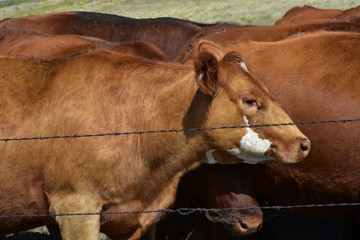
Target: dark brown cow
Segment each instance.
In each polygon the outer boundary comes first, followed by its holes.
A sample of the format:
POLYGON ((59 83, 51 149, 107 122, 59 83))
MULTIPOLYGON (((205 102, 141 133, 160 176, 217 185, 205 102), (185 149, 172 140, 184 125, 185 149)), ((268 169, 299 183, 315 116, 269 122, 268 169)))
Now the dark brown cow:
MULTIPOLYGON (((194 212, 190 216, 192 220, 193 231, 192 235, 194 239, 222 239, 230 234, 233 236, 246 236, 259 230, 263 221, 263 213, 259 207, 259 203, 255 197, 259 198, 259 195, 255 193, 257 187, 252 184, 253 180, 250 172, 238 165, 228 168, 217 165, 202 165, 201 167, 186 174, 181 179, 178 188, 175 202, 174 209, 182 208, 186 206, 193 208, 244 208, 237 211, 232 210, 224 211, 211 211, 207 214, 194 212), (204 218, 209 220, 213 223, 208 225, 204 218)), ((163 239, 178 240, 185 239, 188 234, 188 229, 183 230, 179 227, 179 217, 177 212, 166 217, 166 221, 160 222, 157 230, 158 234, 157 239, 163 239)))
POLYGON ((34 32, 51 35, 64 35, 73 34, 98 38, 113 42, 135 42, 139 41, 148 42, 158 47, 167 55, 170 60, 174 59, 185 43, 204 27, 209 25, 183 20, 172 18, 136 19, 107 14, 84 12, 66 12, 62 13, 58 13, 9 19, 0 22, 0 41, 4 38, 9 38, 6 31, 18 31, 16 38, 27 32, 34 32))
MULTIPOLYGON (((229 43, 224 49, 240 51, 250 73, 256 78, 261 79, 276 96, 293 119, 298 122, 311 121, 350 119, 358 119, 360 104, 360 67, 360 34, 350 33, 336 33, 320 32, 271 43, 252 42, 244 43, 229 43)), ((310 157, 301 163, 287 167, 271 163, 260 166, 242 164, 236 167, 222 168, 222 176, 216 173, 210 183, 216 182, 216 184, 191 185, 193 194, 197 192, 198 201, 208 202, 212 199, 217 202, 226 202, 229 198, 235 202, 233 193, 238 195, 242 193, 260 200, 266 199, 280 205, 288 205, 326 203, 360 202, 360 149, 358 145, 360 141, 359 122, 351 123, 335 123, 302 125, 301 128, 311 139, 313 147, 310 157), (219 180, 225 186, 231 186, 222 194, 213 190, 219 186, 219 180)), ((303 212, 314 214, 344 214, 358 212, 360 210, 348 207, 342 208, 331 208, 302 209, 303 212)), ((220 237, 211 238, 210 231, 199 232, 195 228, 194 233, 200 239, 221 239, 220 237)), ((197 171, 205 176, 212 175, 215 169, 206 169, 206 173, 197 171)), ((216 207, 231 207, 239 205, 229 202, 227 205, 220 204, 216 207)), ((178 193, 181 197, 183 186, 178 193)), ((239 196, 238 203, 243 201, 239 196)), ((201 178, 200 174, 195 178, 201 178)))
MULTIPOLYGON (((0 107, 0 133, 2 137, 0 147, 0 180, 1 184, 0 215, 59 213, 75 213, 150 210, 165 208, 174 200, 178 180, 185 172, 198 166, 202 162, 230 164, 243 161, 252 162, 275 160, 286 163, 299 162, 309 153, 310 145, 306 137, 294 126, 273 127, 261 130, 247 127, 229 130, 199 131, 168 133, 136 134, 123 136, 91 137, 72 139, 50 139, 41 141, 31 140, 11 141, 10 138, 115 132, 126 132, 171 129, 193 128, 291 122, 289 118, 260 82, 253 80, 249 74, 242 69, 239 54, 233 52, 224 56, 217 45, 204 41, 199 44, 197 56, 192 67, 172 63, 152 62, 145 59, 99 51, 64 59, 42 60, 19 57, 0 57, 0 95, 2 103, 0 107)), ((114 239, 137 239, 144 235, 156 217, 156 213, 132 213, 116 215, 56 216, 63 239, 97 239, 99 229, 114 239)), ((0 220, 0 234, 6 234, 54 222, 51 217, 20 217, 0 220)))
POLYGON ((314 20, 337 19, 350 20, 354 20, 360 16, 360 6, 344 10, 336 9, 322 9, 306 5, 302 7, 294 7, 287 11, 285 15, 280 19, 275 22, 276 25, 293 23, 298 22, 310 21, 314 20))

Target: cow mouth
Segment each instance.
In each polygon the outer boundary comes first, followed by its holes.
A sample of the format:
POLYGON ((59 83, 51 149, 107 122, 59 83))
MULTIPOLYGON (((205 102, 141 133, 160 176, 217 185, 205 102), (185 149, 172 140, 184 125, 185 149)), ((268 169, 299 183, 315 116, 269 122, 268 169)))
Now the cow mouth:
POLYGON ((217 212, 216 215, 211 214, 207 212, 206 216, 210 221, 214 222, 218 222, 222 223, 222 224, 228 233, 235 237, 237 237, 246 236, 256 232, 261 228, 262 222, 262 214, 261 216, 257 215, 252 217, 248 216, 247 216, 243 218, 238 216, 239 217, 237 217, 230 213, 231 214, 221 213, 217 212))
POLYGON ((261 228, 261 223, 257 225, 253 226, 251 226, 243 221, 241 220, 239 220, 239 221, 233 224, 232 229, 228 229, 231 231, 231 235, 235 237, 237 237, 246 236, 256 232, 261 228))

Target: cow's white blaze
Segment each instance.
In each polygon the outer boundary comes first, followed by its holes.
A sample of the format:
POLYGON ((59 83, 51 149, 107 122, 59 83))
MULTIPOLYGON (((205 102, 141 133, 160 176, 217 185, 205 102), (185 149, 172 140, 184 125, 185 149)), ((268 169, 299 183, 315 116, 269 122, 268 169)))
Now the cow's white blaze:
POLYGON ((208 164, 214 164, 218 163, 215 159, 213 155, 211 154, 216 150, 210 150, 206 152, 206 157, 208 161, 208 164))
MULTIPOLYGON (((265 156, 266 151, 268 150, 272 143, 268 140, 259 138, 258 134, 254 132, 251 128, 247 127, 247 134, 241 139, 239 148, 235 149, 226 149, 228 152, 232 154, 238 158, 243 160, 244 163, 253 164, 255 164, 262 161, 271 160, 275 160, 275 158, 273 157, 265 156)), ((246 116, 244 114, 244 120, 246 125, 249 126, 248 120, 246 116)))

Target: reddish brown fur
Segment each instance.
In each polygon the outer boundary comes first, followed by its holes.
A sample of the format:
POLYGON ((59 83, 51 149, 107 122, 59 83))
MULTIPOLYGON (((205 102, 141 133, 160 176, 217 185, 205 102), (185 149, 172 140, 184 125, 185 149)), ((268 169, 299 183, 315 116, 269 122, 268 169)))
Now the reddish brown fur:
POLYGON ((95 49, 100 50, 110 50, 124 54, 142 57, 155 60, 167 61, 167 58, 163 52, 151 44, 146 42, 121 43, 111 42, 96 38, 74 35, 57 35, 59 36, 46 35, 33 32, 22 32, 11 30, 2 33, 6 36, 1 42, 0 49, 0 55, 18 55, 36 57, 69 57, 81 54, 95 49))
MULTIPOLYGON (((168 18, 142 19, 135 19, 106 14, 82 12, 66 12, 64 13, 59 13, 10 19, 0 23, 0 40, 9 39, 9 35, 18 38, 22 35, 32 31, 38 33, 52 35, 58 35, 75 34, 79 35, 99 38, 107 41, 123 43, 138 41, 149 42, 165 53, 168 59, 183 62, 192 58, 197 42, 202 39, 206 39, 220 43, 224 42, 244 40, 269 41, 275 41, 283 39, 293 35, 322 30, 331 31, 350 31, 359 32, 360 26, 354 22, 349 22, 339 19, 335 19, 331 21, 323 21, 307 23, 299 23, 286 26, 240 26, 233 24, 203 24, 180 19, 168 18)), ((350 8, 348 11, 352 12, 350 8)))
MULTIPOLYGON (((243 114, 247 116, 250 124, 291 121, 263 86, 249 76, 239 65, 235 54, 217 60, 218 54, 212 54, 213 43, 202 42, 199 57, 195 59, 194 67, 158 62, 107 52, 97 51, 65 59, 42 60, 17 57, 1 57, 0 62, 0 95, 2 103, 0 107, 0 133, 2 138, 121 132, 237 125, 244 125, 243 114), (206 80, 216 87, 214 96, 207 95, 207 84, 196 84, 195 79, 200 82, 205 80, 194 73, 193 67, 204 76, 209 71, 219 72, 206 80), (243 100, 250 92, 265 107, 260 111, 246 105, 243 100)), ((0 176, 1 180, 0 215, 22 214, 67 213, 110 211, 151 210, 165 208, 174 200, 177 183, 181 175, 200 164, 199 159, 204 159, 206 152, 211 149, 230 149, 236 146, 245 133, 245 128, 229 131, 206 131, 171 133, 134 135, 125 136, 69 139, 57 139, 41 141, 1 141, 0 176)), ((147 232, 157 214, 136 214, 56 217, 64 239, 96 239, 99 228, 114 239, 122 238, 137 239, 147 232)), ((287 162, 297 162, 307 155, 301 154, 300 143, 306 139, 297 128, 289 126, 262 131, 259 135, 281 146, 294 146, 291 151, 280 151, 271 147, 271 155, 287 162)), ((14 232, 40 225, 54 223, 50 217, 38 218, 13 218, 0 220, 0 234, 14 232)), ((222 163, 233 163, 241 160, 218 155, 217 160, 222 163)))
POLYGON ((288 11, 286 13, 283 17, 275 22, 275 25, 285 24, 289 24, 299 22, 318 20, 333 19, 338 19, 354 21, 356 18, 360 17, 360 6, 344 10, 336 9, 322 9, 309 6, 306 5, 302 7, 296 7, 292 8, 288 11))
POLYGON ((333 31, 356 32, 360 32, 360 24, 338 20, 325 20, 321 21, 297 23, 284 25, 268 26, 240 26, 236 25, 220 24, 210 27, 204 29, 189 41, 180 52, 175 61, 183 63, 193 58, 194 50, 197 43, 200 39, 206 39, 215 42, 221 46, 232 44, 239 42, 253 41, 268 42, 278 41, 292 36, 293 37, 299 36, 307 33, 321 31, 333 31))
POLYGON ((322 9, 314 7, 307 5, 302 6, 304 7, 294 7, 287 11, 283 17, 275 22, 275 25, 286 24, 305 21, 313 20, 328 19, 332 18, 342 12, 342 10, 336 9, 322 9))
MULTIPOLYGON (((359 81, 360 73, 359 67, 360 61, 360 34, 333 32, 320 32, 272 43, 251 42, 245 43, 238 43, 230 42, 225 49, 241 52, 243 59, 252 75, 256 78, 260 79, 279 100, 282 105, 296 122, 329 120, 352 119, 359 118, 360 99, 359 95, 360 89, 359 81)), ((348 203, 360 201, 360 149, 358 145, 360 138, 357 130, 360 126, 359 122, 347 123, 308 124, 300 127, 309 137, 314 147, 308 158, 301 163, 288 167, 271 163, 260 166, 242 164, 236 167, 224 167, 223 176, 214 175, 216 185, 193 185, 192 193, 197 192, 203 194, 199 198, 206 203, 213 199, 226 201, 229 197, 225 194, 221 196, 205 189, 215 189, 220 181, 229 186, 235 181, 239 185, 234 185, 228 192, 247 194, 259 200, 265 199, 280 205, 313 204, 322 203, 348 203), (228 176, 235 176, 238 180, 233 180, 228 176)), ((359 212, 359 208, 332 208, 301 209, 303 212, 314 214, 341 214, 359 212)), ((195 229, 200 239, 211 239, 208 231, 204 232, 199 229, 195 229)), ((212 170, 207 168, 207 172, 200 173, 205 176, 212 175, 212 170)), ((237 204, 242 204, 243 198, 239 197, 237 204)), ((183 195, 183 188, 178 191, 179 196, 183 195)), ((211 207, 224 207, 220 204, 211 207)), ((234 207, 230 203, 227 207, 234 207)), ((203 177, 199 174, 196 178, 203 177)))
MULTIPOLYGON (((189 21, 172 18, 136 19, 107 14, 86 12, 66 12, 62 13, 58 13, 9 19, 0 23, 0 33, 4 33, 7 30, 22 32, 34 32, 51 35, 63 35, 74 34, 84 36, 99 38, 107 41, 123 43, 124 42, 135 42, 139 41, 148 42, 156 46, 167 55, 170 60, 174 59, 185 43, 204 27, 208 25, 189 21)), ((6 36, 0 34, 0 40, 6 36)))
MULTIPOLYGON (((306 23, 294 24, 285 27, 283 26, 268 26, 264 27, 252 26, 243 26, 219 25, 208 28, 199 34, 198 38, 206 38, 218 41, 219 43, 224 45, 236 43, 238 41, 254 40, 261 41, 274 41, 279 40, 285 38, 289 36, 295 35, 301 33, 322 30, 333 31, 337 30, 352 31, 358 32, 359 30, 358 25, 342 21, 317 21, 319 22, 306 23)), ((190 45, 190 49, 197 41, 198 40, 194 40, 194 44, 190 45)), ((229 47, 229 51, 235 48, 229 47)), ((189 47, 186 47, 185 50, 188 51, 189 47)), ((344 193, 338 193, 342 195, 344 193)), ((240 202, 243 200, 239 200, 240 202)))
POLYGON ((339 19, 348 19, 348 20, 353 22, 360 23, 360 6, 357 7, 344 10, 334 17, 334 18, 339 19))

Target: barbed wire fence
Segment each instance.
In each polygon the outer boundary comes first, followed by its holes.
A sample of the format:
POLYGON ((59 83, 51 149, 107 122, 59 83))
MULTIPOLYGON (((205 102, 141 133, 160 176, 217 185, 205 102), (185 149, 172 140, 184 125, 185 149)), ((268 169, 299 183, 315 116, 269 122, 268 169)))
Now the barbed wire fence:
POLYGON ((341 207, 360 207, 360 203, 329 203, 327 204, 308 204, 292 205, 284 206, 280 205, 268 206, 253 206, 249 207, 229 208, 189 208, 167 209, 161 209, 142 211, 138 210, 130 211, 106 212, 97 212, 75 213, 70 213, 48 214, 30 214, 8 215, 0 215, 0 218, 22 218, 45 217, 58 217, 81 216, 104 215, 119 215, 128 214, 155 213, 159 216, 155 219, 154 223, 159 222, 160 216, 164 213, 177 213, 183 215, 189 215, 197 212, 204 213, 218 213, 228 211, 253 210, 259 209, 264 210, 272 209, 275 210, 293 209, 308 208, 318 208, 341 207))
MULTIPOLYGON (((359 207, 360 203, 325 203, 323 204, 307 204, 287 206, 259 206, 236 208, 190 208, 168 209, 161 209, 145 211, 136 210, 132 211, 116 212, 76 213, 43 214, 12 215, 0 215, 0 218, 14 218, 37 217, 47 217, 70 216, 106 215, 123 214, 157 213, 158 215, 155 221, 156 223, 163 213, 178 213, 182 215, 188 215, 196 212, 211 213, 218 213, 221 211, 233 211, 244 210, 259 209, 263 210, 268 209, 273 209, 278 210, 285 209, 308 208, 342 207, 359 207)), ((76 138, 101 137, 110 136, 133 135, 137 135, 159 133, 172 133, 194 131, 208 131, 229 129, 248 128, 276 127, 281 126, 291 126, 311 124, 347 123, 360 122, 360 118, 356 118, 354 119, 344 119, 336 120, 314 121, 301 122, 272 124, 250 125, 219 127, 199 128, 181 129, 159 130, 125 132, 117 132, 96 134, 76 135, 78 134, 71 135, 55 136, 33 137, 5 138, 1 138, 0 141, 5 143, 12 141, 29 141, 44 140, 57 139, 76 138)))
POLYGON ((34 137, 5 138, 0 138, 0 142, 18 141, 39 140, 57 139, 68 138, 77 138, 100 137, 109 136, 132 135, 150 134, 157 133, 171 133, 178 132, 201 131, 208 131, 228 129, 253 128, 271 127, 284 126, 292 126, 314 124, 341 123, 360 122, 360 117, 355 119, 328 120, 320 121, 315 121, 297 122, 289 123, 269 124, 253 125, 231 126, 212 127, 202 128, 177 129, 157 130, 138 131, 126 132, 98 133, 100 134, 84 134, 80 135, 76 134, 72 135, 54 136, 34 137))

